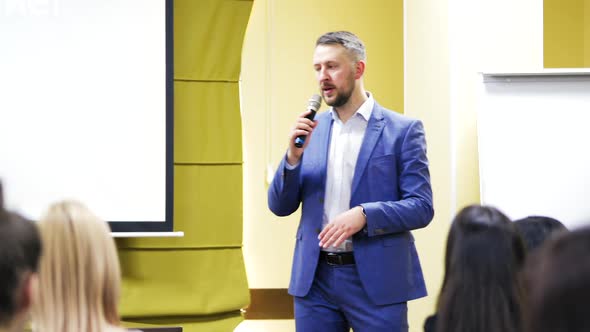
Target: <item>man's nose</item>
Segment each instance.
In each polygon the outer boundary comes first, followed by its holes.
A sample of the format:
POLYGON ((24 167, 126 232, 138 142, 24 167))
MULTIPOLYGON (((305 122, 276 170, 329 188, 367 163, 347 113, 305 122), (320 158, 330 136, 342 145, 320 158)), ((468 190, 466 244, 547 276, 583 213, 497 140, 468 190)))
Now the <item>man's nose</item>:
POLYGON ((325 81, 329 79, 329 77, 325 69, 320 69, 318 72, 318 76, 317 78, 319 82, 325 81))

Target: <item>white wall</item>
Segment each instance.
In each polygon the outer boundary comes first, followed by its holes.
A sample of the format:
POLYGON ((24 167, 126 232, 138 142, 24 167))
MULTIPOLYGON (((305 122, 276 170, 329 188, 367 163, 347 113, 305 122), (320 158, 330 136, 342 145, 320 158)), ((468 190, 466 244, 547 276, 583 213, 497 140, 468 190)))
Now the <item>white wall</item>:
POLYGON ((480 203, 476 113, 478 73, 486 68, 496 68, 530 70, 542 68, 543 51, 542 0, 490 0, 480 1, 458 0, 405 0, 406 43, 405 114, 423 119, 426 128, 435 204, 435 219, 431 225, 417 233, 417 243, 430 296, 410 303, 411 331, 420 331, 425 317, 434 312, 443 273, 443 263, 446 239, 451 220, 457 211, 468 204, 480 203))
MULTIPOLYGON (((281 110, 271 108, 271 96, 274 91, 271 86, 270 41, 270 5, 269 0, 254 1, 243 47, 241 79, 241 108, 243 113, 244 189, 244 210, 243 247, 245 264, 250 288, 287 288, 290 276, 292 257, 295 240, 295 234, 298 223, 298 213, 288 217, 280 218, 274 216, 267 206, 267 178, 274 176, 273 169, 268 167, 279 161, 279 156, 273 149, 283 145, 286 149, 287 137, 287 123, 284 123, 283 135, 276 137, 272 134, 282 129, 276 128, 281 110)), ((304 104, 305 99, 301 98, 304 104)))
POLYGON ((543 0, 489 0, 485 1, 449 0, 450 104, 453 175, 452 198, 453 211, 470 204, 479 202, 479 181, 476 112, 477 95, 480 78, 478 73, 484 71, 535 71, 543 68, 543 0))

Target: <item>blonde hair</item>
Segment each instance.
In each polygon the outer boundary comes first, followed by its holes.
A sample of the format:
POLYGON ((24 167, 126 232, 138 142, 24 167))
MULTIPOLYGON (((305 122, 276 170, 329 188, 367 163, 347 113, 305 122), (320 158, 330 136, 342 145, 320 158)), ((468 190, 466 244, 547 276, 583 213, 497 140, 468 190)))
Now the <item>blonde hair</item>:
POLYGON ((84 205, 75 201, 64 201, 51 205, 39 224, 44 251, 40 263, 38 295, 37 304, 33 312, 34 329, 44 332, 103 332, 119 324, 118 307, 120 288, 120 268, 116 248, 107 223, 97 217, 84 205))

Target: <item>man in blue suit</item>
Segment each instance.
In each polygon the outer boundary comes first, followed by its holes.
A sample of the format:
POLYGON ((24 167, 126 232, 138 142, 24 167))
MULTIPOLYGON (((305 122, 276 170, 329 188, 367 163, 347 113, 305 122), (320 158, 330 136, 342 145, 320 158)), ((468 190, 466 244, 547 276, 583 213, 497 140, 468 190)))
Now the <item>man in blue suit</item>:
POLYGON ((313 63, 323 99, 331 108, 312 121, 305 117, 309 112, 300 114, 291 135, 287 153, 281 162, 268 192, 269 208, 278 216, 291 215, 302 203, 302 214, 297 233, 289 293, 294 296, 296 327, 298 332, 345 332, 352 327, 355 332, 408 331, 407 314, 407 301, 426 296, 426 289, 411 230, 428 226, 433 216, 432 197, 424 131, 421 122, 395 113, 380 106, 364 88, 363 80, 366 64, 365 48, 361 40, 351 32, 339 31, 324 34, 317 40, 313 63), (295 147, 295 138, 302 135, 307 136, 302 148, 295 147))

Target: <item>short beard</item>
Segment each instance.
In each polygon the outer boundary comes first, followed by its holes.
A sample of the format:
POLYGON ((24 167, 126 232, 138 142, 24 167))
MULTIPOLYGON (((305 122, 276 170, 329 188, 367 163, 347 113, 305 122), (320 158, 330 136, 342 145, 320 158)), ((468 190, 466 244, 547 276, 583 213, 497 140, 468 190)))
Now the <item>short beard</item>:
POLYGON ((346 94, 339 94, 336 99, 332 102, 326 102, 327 105, 335 108, 340 107, 346 104, 349 100, 351 96, 352 92, 353 91, 350 91, 346 94))
POLYGON ((348 91, 343 92, 338 94, 337 98, 332 102, 329 103, 324 99, 327 105, 335 108, 340 107, 346 104, 349 100, 355 88, 354 81, 354 79, 352 82, 351 89, 348 91))

